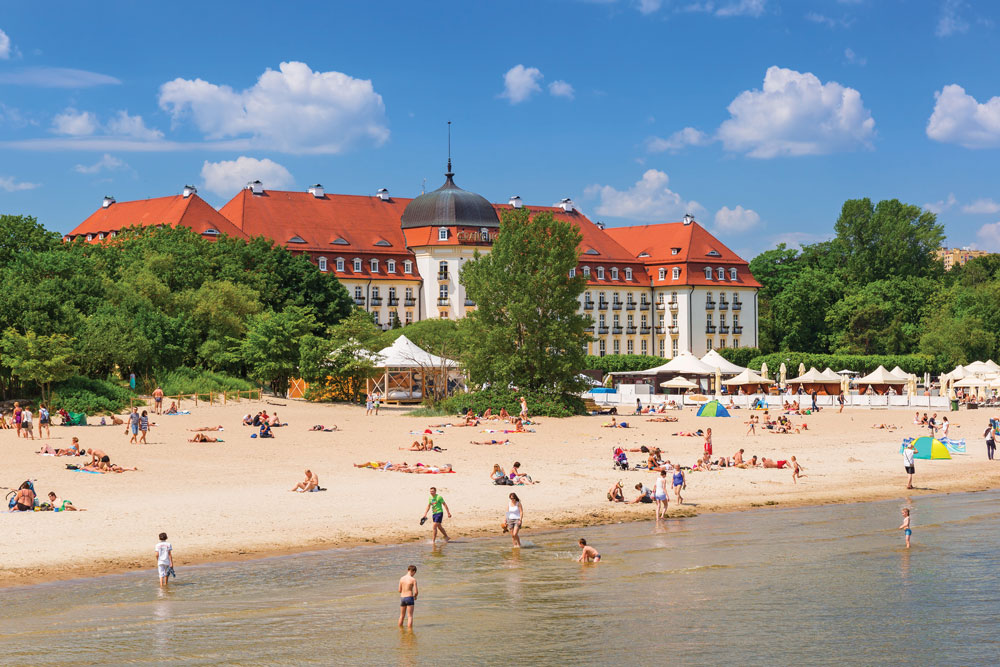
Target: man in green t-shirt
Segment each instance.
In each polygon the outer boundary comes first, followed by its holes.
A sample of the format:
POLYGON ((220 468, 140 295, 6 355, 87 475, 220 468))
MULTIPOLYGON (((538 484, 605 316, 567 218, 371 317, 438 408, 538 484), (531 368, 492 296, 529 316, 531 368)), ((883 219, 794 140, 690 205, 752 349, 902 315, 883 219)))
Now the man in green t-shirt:
POLYGON ((439 530, 446 542, 451 541, 442 525, 444 511, 446 511, 450 519, 452 516, 450 511, 442 496, 437 493, 436 487, 431 487, 429 501, 421 522, 422 523, 426 520, 427 514, 432 511, 432 515, 433 533, 432 542, 436 542, 437 535, 439 530))

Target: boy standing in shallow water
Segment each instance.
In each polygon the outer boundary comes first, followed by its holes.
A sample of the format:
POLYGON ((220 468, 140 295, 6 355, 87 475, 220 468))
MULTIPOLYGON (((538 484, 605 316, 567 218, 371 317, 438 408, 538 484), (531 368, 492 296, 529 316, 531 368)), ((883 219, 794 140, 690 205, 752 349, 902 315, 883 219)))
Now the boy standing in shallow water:
POLYGON ((156 546, 155 550, 157 554, 157 562, 160 585, 162 587, 166 587, 169 579, 169 574, 173 567, 172 550, 172 546, 167 541, 167 533, 159 533, 159 542, 156 546))
POLYGON ((407 627, 412 629, 415 600, 418 595, 418 591, 417 582, 415 576, 417 569, 415 565, 409 565, 406 574, 399 580, 400 608, 400 614, 398 624, 399 628, 403 626, 404 618, 408 618, 407 627))
POLYGON ((910 510, 907 508, 902 509, 903 521, 899 529, 904 530, 906 548, 910 548, 910 543, 912 532, 910 525, 910 510))

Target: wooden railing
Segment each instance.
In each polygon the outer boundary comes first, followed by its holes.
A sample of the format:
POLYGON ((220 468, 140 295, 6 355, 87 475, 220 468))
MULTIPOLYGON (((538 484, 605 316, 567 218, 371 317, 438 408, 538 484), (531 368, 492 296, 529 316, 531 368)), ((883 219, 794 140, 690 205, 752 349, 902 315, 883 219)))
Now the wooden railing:
MULTIPOLYGON (((231 401, 239 402, 244 399, 254 401, 262 401, 262 389, 253 389, 251 390, 241 390, 217 392, 203 392, 187 394, 181 394, 163 397, 164 410, 168 409, 171 402, 175 402, 180 410, 183 401, 192 401, 196 407, 200 402, 204 403, 224 405, 231 401)), ((130 409, 137 406, 147 406, 151 404, 152 396, 148 399, 136 397, 130 400, 130 409)))

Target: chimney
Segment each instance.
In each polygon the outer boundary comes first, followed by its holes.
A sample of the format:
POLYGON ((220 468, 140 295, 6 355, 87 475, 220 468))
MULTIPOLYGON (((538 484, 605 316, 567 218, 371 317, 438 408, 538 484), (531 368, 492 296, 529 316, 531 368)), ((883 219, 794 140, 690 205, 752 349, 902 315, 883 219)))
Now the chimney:
POLYGON ((102 208, 107 208, 117 202, 113 196, 105 196, 102 203, 102 208))
POLYGON ((569 198, 565 198, 560 201, 559 207, 566 212, 573 212, 575 207, 573 201, 569 198))
POLYGON ((264 191, 263 185, 260 180, 255 180, 247 184, 246 189, 251 190, 252 194, 257 195, 262 195, 264 191))
POLYGON ((320 199, 324 198, 325 195, 323 186, 320 184, 315 184, 308 188, 309 195, 310 194, 316 198, 320 199))
POLYGON ((508 203, 511 207, 515 209, 519 209, 523 207, 523 203, 521 199, 518 195, 515 195, 510 198, 508 203))
POLYGON ((183 198, 189 198, 193 194, 197 194, 197 187, 190 185, 185 185, 183 189, 182 194, 183 198))
POLYGON ((386 188, 379 188, 377 192, 377 196, 380 200, 385 201, 390 201, 390 197, 389 192, 386 188))
POLYGON ((689 225, 696 220, 695 219, 691 214, 686 214, 683 218, 683 224, 685 225, 689 225))

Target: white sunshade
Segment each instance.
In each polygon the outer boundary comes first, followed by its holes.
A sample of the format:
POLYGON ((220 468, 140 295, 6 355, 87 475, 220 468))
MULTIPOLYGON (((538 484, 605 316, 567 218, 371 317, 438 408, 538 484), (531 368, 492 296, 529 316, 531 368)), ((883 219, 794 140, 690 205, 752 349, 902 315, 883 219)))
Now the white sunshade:
POLYGON ((718 368, 722 375, 737 375, 746 369, 727 360, 715 350, 711 350, 701 358, 702 362, 713 368, 718 368))
POLYGON ((660 383, 660 386, 664 388, 685 389, 695 389, 700 386, 682 376, 677 376, 667 381, 660 383))
POLYGON ((1000 366, 991 360, 985 362, 981 361, 976 361, 965 366, 966 373, 973 373, 979 375, 996 373, 1000 370, 1000 366))
POLYGON ((954 383, 953 387, 960 388, 974 388, 988 385, 988 381, 974 376, 970 376, 954 383))
POLYGON ((889 372, 896 376, 905 379, 909 379, 909 374, 905 371, 899 366, 897 365, 889 372))
POLYGON ((773 380, 764 378, 750 369, 745 369, 743 372, 732 378, 721 383, 727 386, 732 386, 758 384, 774 384, 773 380))
POLYGON ((854 375, 859 374, 854 371, 846 369, 843 369, 837 372, 838 375, 854 375))
POLYGON ((901 377, 895 375, 880 365, 877 369, 868 375, 858 379, 858 383, 864 385, 879 385, 883 384, 898 385, 906 384, 907 380, 901 377))
POLYGON ((842 381, 842 377, 837 373, 833 371, 829 366, 821 374, 826 378, 832 383, 839 383, 842 381))
POLYGON ((821 383, 825 384, 830 383, 839 382, 839 378, 836 380, 832 380, 828 378, 822 373, 813 367, 806 372, 798 377, 786 380, 787 384, 817 383, 821 383))
POLYGON ((392 345, 378 352, 376 362, 379 367, 392 368, 456 368, 459 364, 453 360, 447 359, 431 354, 420 348, 404 335, 400 335, 392 345))
POLYGON ((958 365, 951 371, 941 376, 945 380, 959 380, 963 378, 968 374, 963 366, 958 365))
POLYGON ((690 352, 684 351, 665 364, 657 367, 641 371, 616 372, 611 375, 645 376, 670 373, 674 373, 682 375, 715 375, 716 368, 702 362, 690 352))

